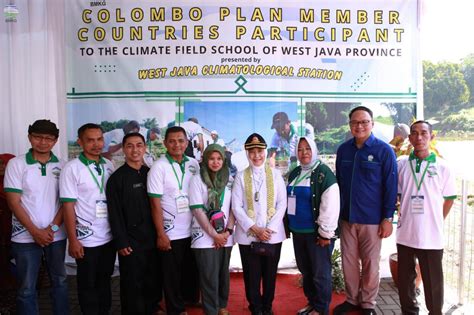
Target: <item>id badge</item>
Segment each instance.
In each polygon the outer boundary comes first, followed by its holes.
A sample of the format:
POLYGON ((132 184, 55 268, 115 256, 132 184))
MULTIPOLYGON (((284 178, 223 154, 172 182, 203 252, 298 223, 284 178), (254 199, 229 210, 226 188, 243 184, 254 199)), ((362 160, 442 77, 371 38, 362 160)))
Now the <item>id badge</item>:
POLYGON ((288 215, 296 215, 296 196, 294 195, 289 195, 288 198, 288 203, 287 205, 288 209, 287 211, 288 215))
POLYGON ((107 218, 108 216, 107 205, 107 201, 105 200, 96 200, 96 218, 107 218))
POLYGON ((417 214, 423 214, 424 212, 424 196, 411 196, 411 212, 417 214))
POLYGON ((175 201, 176 200, 177 213, 183 213, 188 212, 190 211, 188 197, 186 194, 182 193, 181 193, 176 197, 175 201))

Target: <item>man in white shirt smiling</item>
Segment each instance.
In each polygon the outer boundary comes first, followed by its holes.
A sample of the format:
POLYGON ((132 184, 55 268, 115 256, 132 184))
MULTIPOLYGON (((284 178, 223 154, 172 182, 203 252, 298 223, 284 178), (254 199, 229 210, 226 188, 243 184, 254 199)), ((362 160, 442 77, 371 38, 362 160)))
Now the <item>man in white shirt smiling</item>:
POLYGON ((400 213, 397 230, 397 245, 399 276, 399 296, 403 314, 419 314, 419 307, 416 299, 415 286, 416 272, 415 267, 417 258, 419 262, 423 281, 426 305, 430 314, 441 314, 444 300, 442 258, 443 254, 443 223, 451 208, 456 197, 456 190, 454 174, 450 170, 445 161, 430 152, 430 144, 434 136, 431 125, 425 121, 417 121, 410 126, 409 140, 414 149, 410 155, 402 157, 398 162, 398 191, 400 198, 400 213))
POLYGON ((46 262, 47 269, 52 285, 53 314, 69 314, 67 283, 67 276, 64 264, 66 241, 66 236, 62 223, 63 219, 62 210, 59 205, 59 176, 64 164, 53 154, 52 149, 56 143, 59 135, 59 131, 54 123, 48 120, 37 120, 28 128, 28 138, 31 144, 30 152, 12 159, 6 169, 4 184, 8 204, 13 213, 12 224, 12 251, 15 259, 19 284, 17 299, 17 309, 19 314, 38 314, 38 308, 36 286, 40 264, 43 256, 46 262))

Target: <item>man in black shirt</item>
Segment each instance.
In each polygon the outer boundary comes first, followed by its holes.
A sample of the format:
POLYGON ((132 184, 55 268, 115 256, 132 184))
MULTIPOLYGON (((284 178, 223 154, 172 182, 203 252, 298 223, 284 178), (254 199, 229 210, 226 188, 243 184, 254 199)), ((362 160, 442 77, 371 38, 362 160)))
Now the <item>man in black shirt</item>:
POLYGON ((119 253, 120 275, 120 285, 122 314, 152 314, 159 309, 159 303, 162 297, 162 277, 159 273, 159 257, 155 246, 156 234, 151 215, 151 211, 146 186, 149 168, 143 164, 143 157, 146 151, 145 138, 139 133, 131 133, 124 136, 122 145, 126 163, 114 172, 107 182, 106 193, 108 205, 109 218, 115 245, 119 253))

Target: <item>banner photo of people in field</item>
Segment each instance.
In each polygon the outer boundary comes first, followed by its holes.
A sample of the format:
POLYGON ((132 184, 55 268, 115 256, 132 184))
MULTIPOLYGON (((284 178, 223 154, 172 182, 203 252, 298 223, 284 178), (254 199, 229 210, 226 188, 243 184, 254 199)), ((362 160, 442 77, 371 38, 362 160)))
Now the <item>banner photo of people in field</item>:
POLYGON ((73 0, 66 3, 67 100, 69 157, 75 157, 81 149, 76 145, 77 128, 89 121, 103 126, 105 143, 104 155, 119 164, 123 163, 121 140, 124 134, 135 131, 142 133, 147 142, 147 164, 151 163, 166 151, 163 145, 164 133, 169 126, 179 125, 184 127, 193 146, 192 155, 198 159, 205 146, 214 142, 224 146, 237 170, 246 166, 243 144, 247 136, 253 132, 259 132, 267 141, 269 162, 285 172, 296 159, 292 139, 300 135, 314 136, 321 154, 334 154, 337 147, 348 135, 347 113, 355 106, 363 105, 373 109, 376 123, 374 133, 388 142, 399 136, 403 139, 405 127, 416 115, 421 89, 421 66, 419 54, 418 1, 409 0, 381 1, 377 0, 363 1, 241 1, 234 3, 218 1, 185 1, 159 2, 146 0, 128 1, 95 1, 73 0))

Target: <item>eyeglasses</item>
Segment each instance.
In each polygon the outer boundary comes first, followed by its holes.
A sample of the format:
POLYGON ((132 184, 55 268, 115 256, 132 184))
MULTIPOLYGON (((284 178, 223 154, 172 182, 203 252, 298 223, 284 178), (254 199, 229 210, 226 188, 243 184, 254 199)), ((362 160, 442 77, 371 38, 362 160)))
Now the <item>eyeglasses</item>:
POLYGON ((352 127, 356 127, 360 125, 364 127, 368 125, 371 121, 372 120, 364 120, 360 121, 349 121, 350 126, 352 127))
POLYGON ((40 142, 44 140, 46 142, 52 143, 53 142, 56 140, 56 137, 50 136, 43 136, 32 134, 31 133, 31 137, 36 141, 40 142))

